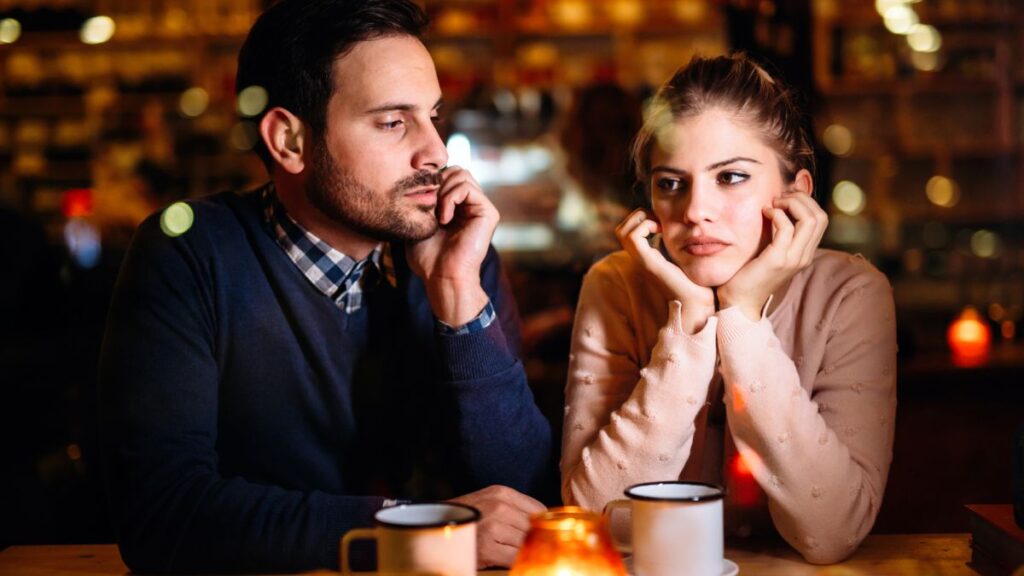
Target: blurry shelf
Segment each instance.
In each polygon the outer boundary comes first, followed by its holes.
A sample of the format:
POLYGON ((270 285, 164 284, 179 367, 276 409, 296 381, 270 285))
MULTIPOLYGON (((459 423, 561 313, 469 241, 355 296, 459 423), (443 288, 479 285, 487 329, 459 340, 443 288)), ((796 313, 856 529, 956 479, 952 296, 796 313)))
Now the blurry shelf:
POLYGON ((23 33, 14 44, 0 44, 0 53, 28 50, 41 52, 92 51, 97 52, 121 50, 148 50, 169 48, 178 49, 196 49, 203 45, 228 45, 237 49, 245 40, 247 34, 201 33, 174 35, 155 35, 130 38, 125 38, 116 34, 108 41, 100 44, 84 44, 78 37, 77 32, 33 32, 23 33))
POLYGON ((902 80, 879 80, 844 78, 836 80, 825 80, 819 81, 819 89, 823 95, 830 97, 841 97, 862 98, 866 96, 888 96, 921 93, 952 94, 977 94, 996 93, 1006 87, 1006 83, 991 79, 955 79, 945 78, 902 80))
MULTIPOLYGON (((963 9, 953 11, 934 8, 922 3, 916 3, 911 6, 921 22, 938 27, 952 26, 957 28, 970 27, 1013 27, 1018 19, 1009 5, 1002 7, 969 6, 968 2, 962 2, 963 9)), ((827 15, 822 19, 827 23, 840 23, 845 27, 884 27, 883 19, 878 13, 873 2, 847 2, 834 15, 827 15)))
POLYGON ((1024 220, 1024 206, 1012 207, 972 206, 960 204, 951 208, 941 208, 923 202, 917 205, 901 205, 899 211, 901 218, 907 222, 917 222, 936 221, 952 225, 968 226, 982 224, 1013 224, 1024 220))
POLYGON ((901 158, 914 159, 932 159, 942 157, 965 158, 1000 159, 1012 158, 1022 151, 1019 144, 1011 144, 1003 146, 989 142, 969 143, 933 143, 921 142, 908 144, 895 142, 880 143, 876 141, 872 142, 858 141, 855 150, 847 156, 833 156, 834 161, 875 161, 882 155, 894 155, 901 158))
POLYGON ((85 112, 85 104, 81 96, 41 96, 0 98, 0 117, 22 118, 28 116, 83 116, 85 112))

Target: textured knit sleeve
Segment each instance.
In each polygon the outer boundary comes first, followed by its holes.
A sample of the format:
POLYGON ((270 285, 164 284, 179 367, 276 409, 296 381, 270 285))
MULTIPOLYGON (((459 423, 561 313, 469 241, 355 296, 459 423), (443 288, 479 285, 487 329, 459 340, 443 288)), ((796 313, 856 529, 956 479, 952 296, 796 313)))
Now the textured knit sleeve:
POLYGON ((710 318, 703 330, 692 336, 682 331, 680 301, 669 302, 668 315, 646 366, 642 366, 631 303, 624 277, 605 260, 590 271, 583 282, 572 338, 570 369, 567 383, 561 467, 562 491, 564 503, 599 510, 609 501, 621 497, 624 489, 634 483, 678 478, 690 453, 696 416, 704 404, 715 363, 715 318, 710 318))
POLYGON ((551 464, 551 427, 537 405, 528 385, 524 367, 517 354, 520 340, 518 311, 498 256, 492 246, 482 266, 481 281, 497 312, 497 319, 485 329, 461 335, 438 335, 441 377, 447 387, 453 391, 456 407, 457 437, 452 440, 469 481, 464 490, 475 490, 494 484, 504 485, 529 494, 537 493, 551 464))
POLYGON ((891 457, 896 398, 894 306, 888 282, 878 271, 863 265, 866 270, 853 276, 830 295, 824 318, 803 319, 803 329, 815 331, 813 338, 827 339, 810 394, 802 387, 794 361, 786 355, 767 318, 753 323, 736 307, 719 312, 718 338, 729 426, 738 449, 768 497, 771 516, 781 535, 811 563, 834 563, 850 555, 873 526, 884 490, 891 457))

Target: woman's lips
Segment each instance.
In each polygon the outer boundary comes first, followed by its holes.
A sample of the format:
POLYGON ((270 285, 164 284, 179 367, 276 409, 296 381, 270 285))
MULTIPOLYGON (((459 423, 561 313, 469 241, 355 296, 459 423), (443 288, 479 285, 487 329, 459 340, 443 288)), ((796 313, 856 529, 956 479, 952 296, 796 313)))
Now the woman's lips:
POLYGON ((690 238, 684 242, 682 247, 685 252, 695 256, 708 256, 713 255, 723 250, 730 245, 718 239, 709 237, 690 238))

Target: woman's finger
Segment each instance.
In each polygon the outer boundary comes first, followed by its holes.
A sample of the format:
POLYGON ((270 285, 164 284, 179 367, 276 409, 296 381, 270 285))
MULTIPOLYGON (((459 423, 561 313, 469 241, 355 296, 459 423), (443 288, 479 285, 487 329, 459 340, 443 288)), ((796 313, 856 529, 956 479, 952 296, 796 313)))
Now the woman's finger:
POLYGON ((773 258, 776 266, 783 265, 790 246, 793 240, 794 227, 785 211, 777 208, 765 207, 762 212, 772 221, 772 239, 769 244, 761 254, 773 258))
MULTIPOLYGON (((815 237, 816 225, 814 211, 796 195, 791 194, 777 199, 773 202, 773 206, 788 213, 794 222, 794 229, 793 240, 787 250, 787 256, 791 263, 806 262, 809 246, 811 253, 816 245, 815 237)), ((811 198, 803 194, 799 194, 809 199, 811 198)))

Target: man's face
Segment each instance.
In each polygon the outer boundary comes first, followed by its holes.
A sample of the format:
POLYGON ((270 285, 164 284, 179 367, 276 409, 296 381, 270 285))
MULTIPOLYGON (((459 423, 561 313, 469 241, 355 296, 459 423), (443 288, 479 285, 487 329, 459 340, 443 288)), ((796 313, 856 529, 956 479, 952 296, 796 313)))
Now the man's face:
POLYGON ((377 240, 422 240, 434 234, 438 226, 435 212, 438 188, 436 174, 447 162, 447 151, 435 127, 441 96, 437 75, 430 55, 418 39, 408 36, 391 36, 356 44, 347 54, 335 61, 333 68, 333 94, 328 103, 325 132, 313 136, 306 190, 310 202, 338 224, 369 238, 377 240))

